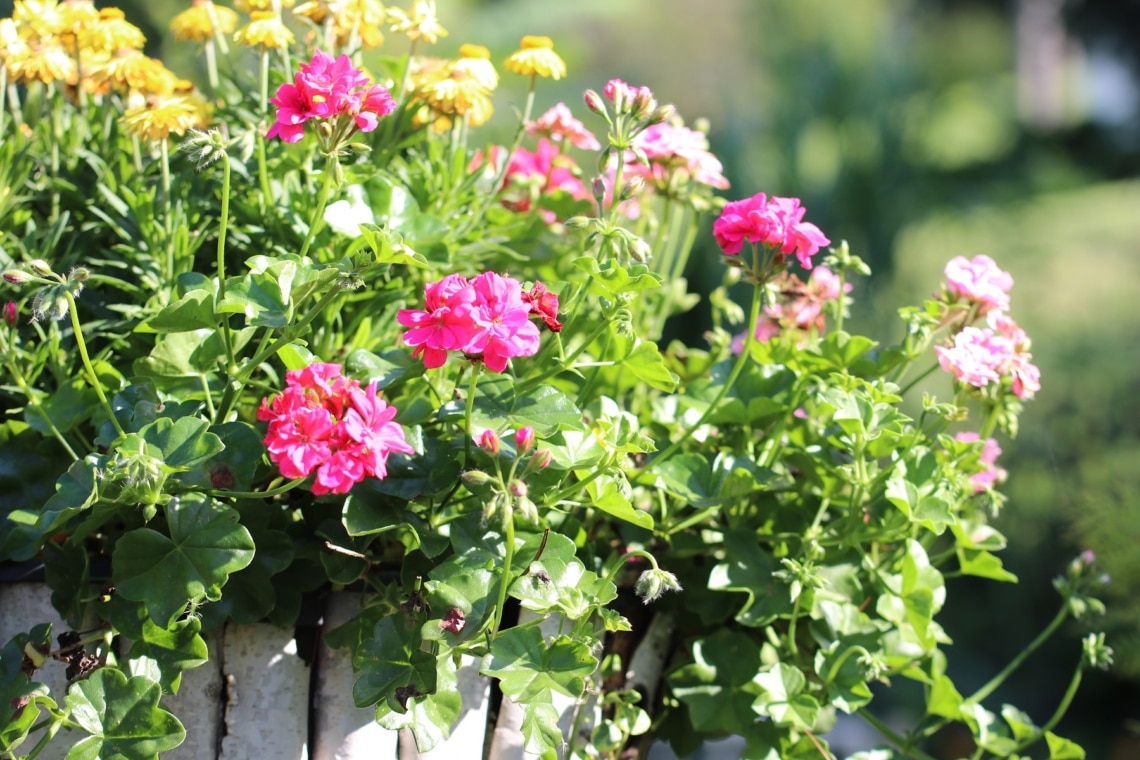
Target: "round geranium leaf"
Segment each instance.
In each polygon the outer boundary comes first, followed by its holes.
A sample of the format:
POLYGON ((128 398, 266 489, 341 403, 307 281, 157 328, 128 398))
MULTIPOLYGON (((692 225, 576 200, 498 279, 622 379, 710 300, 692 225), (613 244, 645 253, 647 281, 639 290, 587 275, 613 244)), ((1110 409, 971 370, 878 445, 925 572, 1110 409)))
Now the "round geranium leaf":
POLYGON ((168 627, 173 618, 182 612, 188 601, 218 600, 229 575, 248 566, 253 560, 255 545, 248 531, 241 525, 237 511, 199 494, 190 494, 170 501, 164 508, 169 536, 151 528, 140 528, 127 533, 117 543, 113 556, 113 579, 119 593, 128 599, 145 603, 152 618, 162 627, 168 627))
POLYGON ((98 757, 107 760, 147 760, 176 747, 185 739, 185 729, 174 715, 158 707, 161 689, 158 683, 143 676, 128 677, 120 671, 112 668, 101 668, 69 690, 66 700, 72 719, 91 735, 75 745, 67 757, 98 757))

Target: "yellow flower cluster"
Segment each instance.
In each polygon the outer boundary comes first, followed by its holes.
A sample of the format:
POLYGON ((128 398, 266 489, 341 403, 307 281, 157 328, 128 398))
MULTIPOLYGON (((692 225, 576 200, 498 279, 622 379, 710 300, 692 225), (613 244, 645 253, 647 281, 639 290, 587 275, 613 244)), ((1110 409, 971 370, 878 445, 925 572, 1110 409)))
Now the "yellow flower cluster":
POLYGON ((531 76, 535 75, 558 80, 566 75, 566 64, 553 49, 553 42, 548 36, 523 36, 520 45, 520 49, 507 58, 505 68, 511 72, 531 76))
POLYGON ((307 20, 324 31, 324 45, 352 49, 357 47, 372 48, 382 46, 384 39, 382 28, 387 18, 387 12, 380 0, 307 0, 293 10, 294 14, 307 20))
POLYGON ((194 0, 191 7, 175 16, 171 21, 170 28, 176 39, 202 43, 214 38, 215 34, 230 35, 237 28, 238 16, 232 9, 214 4, 211 0, 194 0))
POLYGON ((459 58, 449 61, 438 59, 418 59, 412 74, 411 100, 424 104, 415 116, 417 123, 431 123, 436 130, 450 129, 454 117, 464 118, 472 127, 486 122, 494 111, 490 95, 498 83, 498 74, 489 59, 490 55, 486 48, 478 45, 466 44, 460 47, 459 58))
POLYGON ((256 10, 250 13, 250 22, 235 33, 234 38, 237 42, 252 47, 261 47, 267 49, 285 49, 294 41, 294 35, 284 23, 279 13, 271 10, 262 11, 256 10))

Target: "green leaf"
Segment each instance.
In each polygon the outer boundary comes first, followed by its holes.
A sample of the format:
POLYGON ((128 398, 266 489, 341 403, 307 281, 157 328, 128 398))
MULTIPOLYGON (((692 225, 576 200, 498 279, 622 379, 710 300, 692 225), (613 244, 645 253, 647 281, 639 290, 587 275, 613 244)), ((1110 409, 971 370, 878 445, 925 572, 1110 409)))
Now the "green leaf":
MULTIPOLYGON (((532 427, 539 437, 545 438, 562 429, 585 430, 581 411, 577 408, 569 395, 552 385, 543 385, 517 396, 512 378, 504 374, 479 380, 473 411, 473 424, 477 427, 500 429, 504 427, 517 429, 526 426, 532 427)), ((465 418, 465 401, 457 399, 446 404, 440 411, 441 420, 458 421, 465 418)))
POLYGON ((677 375, 669 371, 656 343, 649 341, 638 341, 631 353, 622 360, 622 366, 636 377, 652 387, 667 392, 671 392, 676 389, 679 379, 677 375))
POLYGON ((847 369, 852 366, 855 362, 878 344, 873 340, 864 336, 858 335, 853 336, 843 331, 830 332, 819 344, 820 354, 830 367, 837 370, 847 369))
POLYGON ((158 624, 165 626, 184 609, 188 601, 210 600, 217 601, 230 574, 249 565, 253 558, 255 546, 249 532, 241 525, 236 511, 199 494, 190 494, 172 500, 164 507, 169 537, 149 527, 128 531, 117 543, 112 557, 113 577, 118 593, 131 600, 145 602, 150 613, 158 624))
POLYGON ((671 457, 655 470, 668 492, 686 501, 692 506, 700 508, 719 504, 720 500, 714 490, 711 465, 705 456, 699 453, 686 453, 671 457))
POLYGON ((0 755, 5 755, 21 744, 40 715, 41 707, 55 707, 55 702, 48 697, 48 686, 31 680, 20 668, 22 644, 15 646, 6 646, 0 660, 0 755), (10 658, 14 661, 11 665, 6 661, 10 658))
POLYGON ((672 693, 687 706, 692 726, 699 731, 710 733, 742 733, 745 728, 756 722, 756 716, 752 704, 758 692, 753 680, 760 666, 759 643, 742 632, 721 628, 711 635, 694 641, 692 645, 693 662, 676 670, 667 677, 672 693))
POLYGON ((208 623, 219 625, 227 619, 239 624, 252 624, 264 619, 273 611, 279 600, 279 594, 288 595, 292 589, 274 583, 274 576, 286 569, 293 560, 295 552, 295 541, 286 532, 250 525, 248 529, 256 547, 254 559, 248 566, 230 575, 221 599, 206 606, 202 612, 208 623))
POLYGON ((238 313, 245 315, 248 325, 276 329, 282 328, 289 322, 292 312, 290 306, 292 285, 297 273, 297 263, 282 260, 279 265, 260 272, 252 272, 240 277, 232 277, 227 280, 225 295, 217 306, 218 314, 238 313))
POLYGON ((495 638, 481 668, 483 674, 500 679, 500 685, 504 694, 515 701, 524 703, 543 698, 552 690, 574 698, 582 697, 585 687, 585 679, 597 670, 599 662, 591 654, 587 646, 566 636, 560 636, 546 642, 537 626, 514 627, 502 632, 495 638))
POLYGON ((599 441, 596 431, 562 430, 551 441, 547 441, 544 447, 551 451, 553 465, 564 470, 585 468, 597 465, 609 455, 606 449, 599 441))
POLYGON ((753 707, 760 715, 769 717, 778 725, 811 730, 819 710, 819 704, 812 696, 802 693, 806 683, 805 675, 797 668, 777 661, 771 668, 756 675, 753 681, 762 690, 753 703, 753 707))
POLYGON ((145 333, 174 333, 214 327, 218 324, 218 319, 214 312, 215 290, 211 287, 191 291, 176 301, 170 304, 153 316, 143 322, 136 328, 136 332, 145 333))
POLYGON ((375 628, 373 637, 363 641, 353 658, 353 666, 359 674, 353 688, 353 698, 357 707, 364 707, 385 699, 390 710, 401 712, 405 709, 405 701, 409 694, 425 695, 436 691, 437 665, 436 658, 420 648, 422 642, 416 621, 403 613, 386 616, 375 628))
POLYGON ((55 391, 40 402, 38 407, 28 403, 24 408, 24 419, 30 427, 45 436, 53 435, 52 424, 60 433, 67 433, 91 416, 97 402, 97 394, 84 379, 76 377, 61 384, 55 391))
POLYGON ((400 235, 381 228, 374 224, 360 224, 361 235, 372 250, 374 255, 374 264, 399 264, 421 268, 428 268, 429 264, 423 256, 404 243, 400 235))
POLYGON ((660 287, 661 279, 644 264, 636 264, 628 268, 622 266, 611 259, 603 265, 594 256, 583 256, 574 260, 573 264, 590 275, 588 282, 598 291, 609 295, 636 292, 660 287))
POLYGON ((133 641, 128 657, 132 659, 144 656, 156 661, 161 672, 160 685, 164 693, 177 693, 182 672, 205 663, 209 657, 207 646, 200 634, 202 624, 200 619, 192 616, 174 623, 168 628, 162 628, 147 616, 142 620, 141 635, 133 641))
POLYGON ((491 612, 497 599, 497 595, 492 599, 492 591, 498 591, 499 574, 496 570, 496 557, 490 551, 474 548, 453 557, 429 571, 429 580, 423 584, 432 616, 423 624, 423 635, 425 639, 445 639, 453 647, 476 636, 491 612), (442 621, 453 610, 459 610, 466 620, 460 633, 445 632, 441 626, 442 621))
POLYGON ((935 677, 929 689, 927 696, 927 714, 948 718, 952 720, 961 719, 964 700, 949 677, 940 674, 935 677))
POLYGON ((377 387, 382 390, 396 383, 424 375, 424 366, 422 361, 412 358, 410 353, 405 349, 391 350, 378 355, 362 349, 358 349, 351 352, 345 360, 346 369, 349 374, 360 377, 362 384, 377 383, 377 387))
POLYGON ((117 669, 107 667, 98 669, 87 678, 78 682, 68 692, 66 703, 71 712, 71 719, 92 735, 78 742, 68 754, 68 758, 100 757, 106 760, 149 760, 180 745, 185 737, 185 729, 174 715, 158 707, 161 690, 158 683, 142 676, 129 678, 117 669))
POLYGON ((836 641, 826 650, 818 650, 815 659, 815 671, 820 677, 827 689, 827 698, 832 705, 850 714, 869 703, 873 697, 859 659, 869 654, 863 646, 847 646, 841 641, 836 641))
POLYGON ((547 695, 544 701, 541 697, 524 705, 524 715, 520 730, 524 739, 524 753, 537 755, 543 760, 556 760, 557 750, 564 740, 558 724, 558 712, 547 695))
POLYGON ((599 477, 587 484, 586 490, 590 498, 590 505, 609 515, 647 530, 653 530, 654 520, 649 512, 634 508, 628 495, 629 485, 622 472, 617 474, 607 474, 599 477))
POLYGON ((617 596, 616 586, 586 568, 575 556, 576 547, 571 539, 553 531, 547 538, 540 560, 530 561, 542 540, 540 535, 532 535, 516 553, 526 564, 522 567, 526 572, 515 580, 510 589, 511 596, 520 600, 523 607, 542 613, 560 610, 571 620, 578 620, 594 609, 609 603, 617 596))
POLYGON ((1019 710, 1014 705, 1006 704, 1002 706, 1001 714, 1010 728, 1013 738, 1020 743, 1035 736, 1038 730, 1030 717, 1025 713, 1019 710))
POLYGON ((1084 760, 1086 754, 1084 749, 1070 740, 1061 737, 1047 730, 1045 737, 1049 751, 1049 760, 1084 760))
POLYGON ((408 697, 405 711, 397 711, 387 702, 379 702, 376 712, 376 720, 381 726, 390 730, 411 729, 419 753, 426 753, 448 738, 453 724, 459 717, 462 706, 462 700, 458 685, 455 663, 449 651, 437 658, 436 692, 430 694, 408 697))
POLYGON ((987 551, 970 549, 959 547, 957 551, 960 567, 960 572, 964 575, 969 575, 987 578, 998 581, 1015 583, 1019 582, 1017 576, 1004 569, 1001 559, 987 551))
POLYGON ((189 468, 206 461, 223 450, 224 446, 220 438, 215 434, 208 431, 209 423, 202 419, 191 417, 182 417, 175 421, 167 417, 162 417, 142 428, 139 433, 147 442, 156 446, 162 451, 166 466, 174 468, 189 468))
POLYGON ((725 551, 726 561, 715 566, 709 575, 708 588, 712 590, 746 592, 747 600, 736 616, 736 620, 744 625, 755 627, 765 626, 781 617, 788 618, 792 615, 793 605, 787 584, 772 574, 782 568, 778 562, 760 546, 754 535, 749 531, 734 531, 725 536, 725 551))
POLYGON ((83 460, 73 462, 65 474, 61 475, 56 482, 56 492, 44 505, 38 520, 38 526, 44 534, 50 534, 61 528, 69 519, 91 506, 96 498, 96 482, 95 478, 101 458, 92 455, 83 460))

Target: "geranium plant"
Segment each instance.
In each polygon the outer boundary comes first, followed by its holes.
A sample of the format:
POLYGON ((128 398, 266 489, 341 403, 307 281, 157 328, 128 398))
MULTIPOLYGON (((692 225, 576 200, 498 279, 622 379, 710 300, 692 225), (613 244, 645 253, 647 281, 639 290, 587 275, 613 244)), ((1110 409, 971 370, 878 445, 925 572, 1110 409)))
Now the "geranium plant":
POLYGON ((370 601, 329 640, 354 652, 354 699, 387 728, 410 728, 423 751, 445 739, 461 708, 456 665, 468 657, 522 710, 525 751, 544 757, 616 758, 658 736, 687 752, 704 738, 741 734, 750 758, 831 757, 825 735, 840 712, 862 716, 882 733, 885 747, 859 757, 925 757, 924 740, 952 721, 970 729, 980 757, 1084 756, 1054 731, 1086 668, 1109 664, 1103 637, 1091 634, 1073 656, 1074 680, 1054 715, 1036 717, 985 700, 1065 619, 1099 611, 1093 558, 1082 555, 1060 576, 1057 619, 984 688, 963 696, 948 676, 939 614, 955 576, 1015 581, 996 555, 1006 540, 989 522, 1001 507, 998 433, 1015 434, 1019 406, 1040 388, 1027 337, 1009 315, 1012 278, 987 256, 950 261, 945 285, 923 306, 902 311, 903 340, 893 345, 846 332, 851 277, 870 274, 860 259, 829 239, 795 198, 759 194, 725 202, 728 183, 706 139, 645 88, 613 80, 578 104, 539 108, 542 81, 567 72, 549 37, 525 37, 500 78, 485 47, 466 44, 451 61, 422 55, 445 32, 428 1, 401 11, 370 2, 298 4, 288 26, 277 11, 244 2, 249 18, 201 0, 174 21, 175 34, 204 48, 210 89, 204 94, 140 52, 143 37, 119 12, 79 0, 17 0, 0 52, 0 244, 7 298, 0 335, 6 411, 0 445, 24 473, 3 497, 0 560, 42 560, 57 610, 75 627, 56 644, 47 625, 33 626, 0 649, 0 755, 35 757, 50 741, 74 743, 69 757, 152 757, 181 743, 185 729, 157 701, 207 656, 201 633, 229 622, 294 624, 303 596, 363 587, 370 601), (661 344, 667 320, 697 305, 682 275, 709 217, 725 282, 708 296, 714 323, 701 345, 661 344), (921 683, 926 714, 901 733, 874 716, 872 684, 921 683), (478 143, 497 87, 523 104, 510 145, 478 143), (69 693, 48 694, 36 670, 67 661, 69 693), (660 656, 635 675, 630 654, 651 628, 660 656), (361 62, 382 39, 406 53, 367 73, 361 62), (942 368, 944 393, 915 397, 919 381, 942 368), (558 726, 557 694, 575 704, 569 731, 558 726), (747 313, 728 296, 736 283, 752 289, 747 313))

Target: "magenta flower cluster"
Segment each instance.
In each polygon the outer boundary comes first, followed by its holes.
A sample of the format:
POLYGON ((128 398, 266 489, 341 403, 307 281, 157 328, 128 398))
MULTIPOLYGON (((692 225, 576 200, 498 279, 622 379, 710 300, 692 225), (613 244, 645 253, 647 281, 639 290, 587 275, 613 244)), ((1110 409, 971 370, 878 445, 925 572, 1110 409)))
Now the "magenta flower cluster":
POLYGON ((713 235, 726 256, 739 254, 745 242, 765 245, 785 255, 795 254, 804 269, 812 269, 812 257, 823 247, 831 242, 814 224, 803 221, 805 211, 798 198, 766 197, 763 192, 752 197, 727 204, 713 226, 713 235))
POLYGON ((281 85, 271 102, 277 107, 276 120, 267 133, 267 138, 279 137, 286 142, 293 143, 302 139, 305 123, 311 119, 333 120, 343 116, 351 117, 357 130, 368 133, 376 129, 378 120, 395 110, 395 104, 388 89, 379 84, 371 84, 367 76, 353 66, 348 55, 344 54, 335 59, 318 50, 310 61, 301 65, 292 82, 281 85))
POLYGON ((343 377, 339 363, 315 363, 303 369, 286 372, 286 389, 271 400, 264 398, 257 413, 258 420, 268 422, 268 431, 264 441, 270 457, 284 477, 298 479, 315 474, 312 490, 315 495, 348 493, 354 485, 368 477, 382 479, 387 476, 387 459, 392 452, 411 454, 415 451, 407 442, 403 428, 393 420, 398 411, 379 397, 375 382, 362 389, 359 381, 343 377))
POLYGON ((539 327, 529 319, 533 313, 554 331, 562 327, 557 321, 558 299, 539 282, 528 292, 524 292, 520 282, 508 276, 487 272, 469 280, 455 273, 425 286, 425 310, 401 309, 397 316, 399 323, 408 328, 403 337, 406 344, 414 349, 413 356, 422 358, 427 369, 443 366, 450 351, 455 351, 482 362, 494 372, 503 372, 512 357, 534 355, 538 350, 540 339, 539 327))

